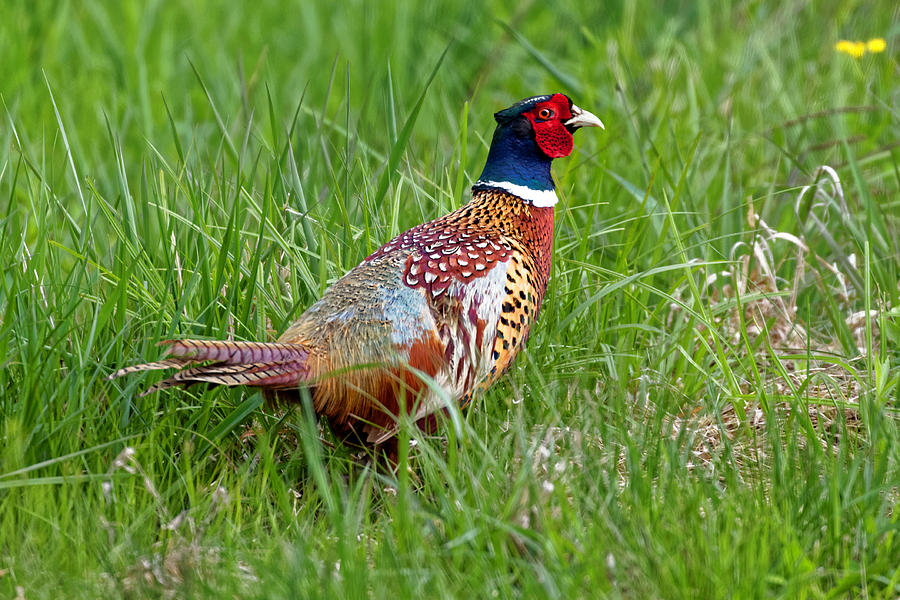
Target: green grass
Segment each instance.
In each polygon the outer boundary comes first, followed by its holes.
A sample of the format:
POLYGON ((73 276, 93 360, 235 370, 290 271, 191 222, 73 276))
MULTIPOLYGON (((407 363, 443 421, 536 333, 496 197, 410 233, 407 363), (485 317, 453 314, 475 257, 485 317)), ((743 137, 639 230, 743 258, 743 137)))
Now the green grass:
POLYGON ((897 54, 900 26, 894 2, 682 2, 651 9, 646 3, 529 2, 512 11, 479 2, 252 4, 195 2, 9 2, 0 29, 0 362, 0 597, 357 597, 896 598, 900 592, 900 351, 900 115, 897 54), (319 443, 317 424, 300 409, 282 414, 244 390, 198 389, 137 396, 157 375, 104 380, 116 368, 160 355, 155 343, 172 335, 272 339, 335 279, 396 233, 461 204, 484 159, 496 111, 525 96, 562 90, 603 119, 608 129, 578 133, 575 154, 554 164, 559 191, 553 274, 538 324, 513 370, 440 437, 418 439, 411 451, 413 470, 392 478, 357 465, 347 449, 319 443), (888 50, 856 59, 833 51, 836 40, 885 37, 888 50), (834 167, 847 205, 826 185, 794 207, 820 165, 834 167))

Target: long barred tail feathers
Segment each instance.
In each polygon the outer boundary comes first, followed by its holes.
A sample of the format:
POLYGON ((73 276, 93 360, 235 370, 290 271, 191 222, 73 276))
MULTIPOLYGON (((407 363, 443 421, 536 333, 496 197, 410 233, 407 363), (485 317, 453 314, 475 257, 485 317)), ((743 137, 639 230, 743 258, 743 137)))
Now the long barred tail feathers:
POLYGON ((170 387, 201 382, 230 386, 245 385, 281 389, 295 387, 308 377, 307 359, 310 352, 306 347, 296 344, 221 341, 186 339, 182 340, 166 340, 159 344, 168 346, 165 358, 158 361, 125 367, 108 376, 109 380, 137 372, 173 368, 183 369, 142 392, 142 396, 170 387), (197 365, 211 360, 211 364, 197 365))

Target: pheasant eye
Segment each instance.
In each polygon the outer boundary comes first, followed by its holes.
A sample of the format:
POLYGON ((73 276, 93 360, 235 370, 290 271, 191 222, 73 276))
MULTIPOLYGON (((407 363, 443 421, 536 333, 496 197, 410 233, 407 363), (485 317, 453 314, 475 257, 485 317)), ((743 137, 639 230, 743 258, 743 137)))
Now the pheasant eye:
POLYGON ((553 111, 548 108, 544 108, 540 110, 538 114, 539 118, 544 119, 548 119, 552 117, 553 115, 553 111))

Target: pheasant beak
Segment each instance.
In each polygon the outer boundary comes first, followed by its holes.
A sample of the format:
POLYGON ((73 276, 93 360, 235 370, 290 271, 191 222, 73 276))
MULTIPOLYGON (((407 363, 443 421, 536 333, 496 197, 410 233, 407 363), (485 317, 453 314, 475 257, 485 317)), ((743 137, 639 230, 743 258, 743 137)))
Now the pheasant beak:
POLYGON ((591 113, 578 107, 573 104, 570 109, 571 111, 572 117, 563 123, 565 127, 573 130, 582 127, 599 127, 602 129, 606 129, 598 117, 591 113))

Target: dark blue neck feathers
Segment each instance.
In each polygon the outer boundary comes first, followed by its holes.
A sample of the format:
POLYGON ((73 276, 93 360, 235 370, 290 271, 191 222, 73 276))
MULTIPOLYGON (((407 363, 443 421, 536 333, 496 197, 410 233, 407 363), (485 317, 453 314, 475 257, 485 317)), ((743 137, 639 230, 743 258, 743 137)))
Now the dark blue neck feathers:
POLYGON ((523 119, 502 124, 495 130, 486 163, 478 182, 506 182, 536 190, 551 190, 555 187, 550 172, 551 159, 540 150, 531 131, 531 123, 523 119))

